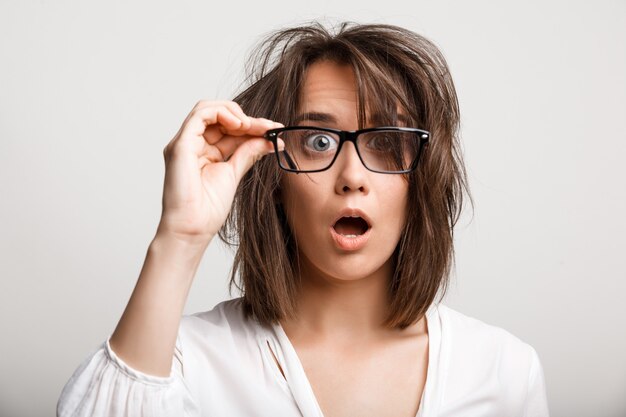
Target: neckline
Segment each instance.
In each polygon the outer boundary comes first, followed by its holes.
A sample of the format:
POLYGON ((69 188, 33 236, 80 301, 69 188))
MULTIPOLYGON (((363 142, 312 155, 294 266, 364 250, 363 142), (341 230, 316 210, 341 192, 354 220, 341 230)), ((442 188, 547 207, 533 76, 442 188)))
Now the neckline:
MULTIPOLYGON (((281 324, 277 321, 272 327, 277 337, 283 353, 281 354, 284 358, 282 366, 287 384, 300 410, 303 417, 324 417, 323 413, 296 350, 288 337, 281 324)), ((426 380, 423 387, 419 406, 415 417, 420 417, 426 414, 430 406, 431 392, 435 383, 435 377, 433 373, 437 366, 439 343, 439 330, 435 316, 437 306, 433 301, 424 315, 426 322, 426 328, 428 336, 428 360, 426 380)))

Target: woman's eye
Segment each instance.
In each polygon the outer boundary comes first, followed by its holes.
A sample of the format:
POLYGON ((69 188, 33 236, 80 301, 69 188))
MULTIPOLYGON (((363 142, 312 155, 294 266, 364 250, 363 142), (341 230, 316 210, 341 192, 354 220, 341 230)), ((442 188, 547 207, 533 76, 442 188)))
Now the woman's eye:
POLYGON ((312 149, 318 152, 322 152, 337 148, 337 143, 335 139, 325 134, 318 133, 307 137, 305 141, 307 148, 312 149))
POLYGON ((391 138, 385 135, 378 135, 371 138, 367 143, 367 147, 374 150, 381 151, 387 150, 391 147, 392 143, 391 138))

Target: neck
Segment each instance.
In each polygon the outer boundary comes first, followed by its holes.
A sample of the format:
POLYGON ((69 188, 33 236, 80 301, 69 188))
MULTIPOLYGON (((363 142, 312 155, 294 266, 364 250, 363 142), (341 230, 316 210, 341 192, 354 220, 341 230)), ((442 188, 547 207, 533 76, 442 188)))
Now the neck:
POLYGON ((332 340, 336 343, 343 341, 352 343, 356 340, 364 341, 380 338, 381 335, 393 333, 392 329, 386 328, 383 323, 388 313, 387 283, 391 279, 393 271, 390 260, 372 274, 358 279, 347 280, 329 276, 320 271, 304 260, 301 265, 301 284, 298 301, 298 311, 297 318, 281 323, 290 336, 308 335, 318 340, 332 340))

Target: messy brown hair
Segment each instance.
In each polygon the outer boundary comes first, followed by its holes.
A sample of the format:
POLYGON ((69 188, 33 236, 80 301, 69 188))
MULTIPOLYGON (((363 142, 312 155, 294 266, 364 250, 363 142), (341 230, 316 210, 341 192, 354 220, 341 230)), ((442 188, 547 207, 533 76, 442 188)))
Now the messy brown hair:
MULTIPOLYGON (((437 47, 426 38, 406 29, 392 25, 343 23, 329 30, 317 21, 272 32, 263 39, 247 62, 246 89, 233 99, 248 116, 268 118, 290 126, 298 112, 301 89, 307 68, 313 63, 323 60, 350 65, 356 77, 358 101, 357 117, 360 129, 366 125, 368 112, 382 115, 380 122, 388 125, 397 122, 398 106, 408 117, 409 125, 430 131, 431 137, 415 171, 404 175, 409 184, 408 218, 393 255, 394 273, 388 284, 389 312, 384 325, 402 329, 419 320, 437 296, 445 294, 454 257, 453 230, 462 210, 464 194, 470 197, 458 139, 459 109, 455 88, 445 59, 437 47)), ((241 292, 245 317, 254 316, 261 324, 272 324, 285 317, 295 317, 297 308, 297 295, 300 282, 297 242, 291 232, 279 197, 281 175, 291 175, 280 170, 273 155, 267 155, 255 164, 240 182, 229 217, 219 233, 220 239, 236 249, 229 288, 235 285, 241 292)))

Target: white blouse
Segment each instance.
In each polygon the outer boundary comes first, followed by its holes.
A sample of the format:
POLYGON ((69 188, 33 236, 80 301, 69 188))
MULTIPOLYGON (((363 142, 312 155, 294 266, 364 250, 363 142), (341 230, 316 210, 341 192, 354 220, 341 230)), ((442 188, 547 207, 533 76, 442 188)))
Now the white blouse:
MULTIPOLYGON (((108 339, 79 366, 64 387, 57 405, 57 416, 129 417, 218 416, 287 416, 324 417, 298 356, 280 324, 265 327, 252 320, 244 320, 240 298, 220 302, 212 310, 183 317, 179 329, 170 377, 152 376, 131 368, 112 351, 108 339), (274 359, 274 353, 284 372, 283 376, 274 359)), ((536 350, 506 331, 466 316, 442 304, 432 303, 426 314, 429 341, 427 377, 417 417, 486 416, 548 417, 548 410, 543 371, 536 350)))

